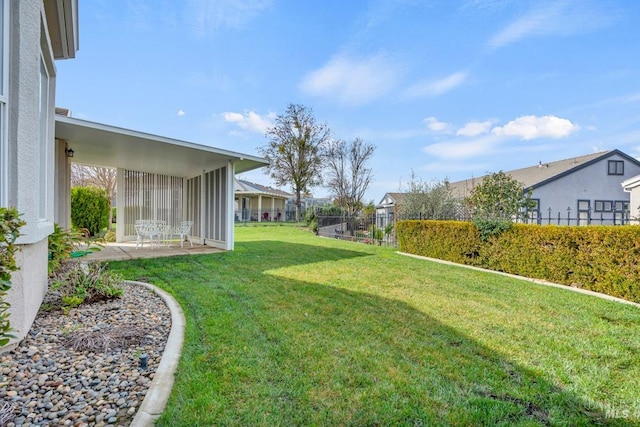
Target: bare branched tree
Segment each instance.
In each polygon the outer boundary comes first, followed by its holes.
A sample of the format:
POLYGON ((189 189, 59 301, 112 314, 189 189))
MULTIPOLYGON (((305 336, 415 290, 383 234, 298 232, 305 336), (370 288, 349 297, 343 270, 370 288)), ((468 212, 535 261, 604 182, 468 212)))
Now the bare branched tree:
POLYGON ((337 204, 345 210, 348 215, 353 215, 363 208, 363 197, 372 180, 372 170, 367 166, 367 162, 371 159, 375 151, 375 146, 364 142, 359 137, 350 142, 340 140, 332 141, 327 148, 326 159, 328 170, 328 186, 337 204))
POLYGON ((116 170, 111 168, 98 167, 92 166, 87 166, 76 164, 72 164, 71 171, 71 181, 72 187, 82 186, 80 187, 93 186, 105 190, 109 203, 109 212, 108 229, 111 230, 112 226, 112 211, 111 207, 112 201, 116 194, 116 170))
POLYGON ((296 219, 300 221, 301 199, 301 193, 309 191, 311 187, 322 184, 322 161, 324 149, 330 138, 330 131, 327 125, 318 123, 313 116, 311 108, 296 104, 289 104, 285 113, 278 116, 273 127, 268 130, 266 136, 270 139, 267 145, 258 149, 262 155, 269 160, 268 172, 277 185, 290 185, 296 196, 296 219))

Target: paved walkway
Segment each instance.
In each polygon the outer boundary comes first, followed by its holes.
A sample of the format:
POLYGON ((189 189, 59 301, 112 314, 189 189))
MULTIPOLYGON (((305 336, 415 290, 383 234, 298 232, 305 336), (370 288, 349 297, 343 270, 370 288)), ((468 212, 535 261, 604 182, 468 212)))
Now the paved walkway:
POLYGON ((191 247, 189 243, 185 243, 182 249, 178 243, 174 243, 169 247, 160 245, 150 248, 148 243, 143 247, 136 249, 135 242, 123 242, 121 243, 109 243, 99 251, 90 254, 86 256, 86 260, 97 261, 114 261, 127 260, 141 258, 155 258, 182 255, 201 254, 205 254, 222 252, 224 250, 210 246, 195 244, 191 247))

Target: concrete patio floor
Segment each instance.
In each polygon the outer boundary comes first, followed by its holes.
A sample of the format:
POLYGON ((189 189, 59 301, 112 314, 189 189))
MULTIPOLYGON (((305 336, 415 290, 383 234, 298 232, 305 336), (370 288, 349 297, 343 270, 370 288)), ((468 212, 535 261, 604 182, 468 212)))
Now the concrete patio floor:
POLYGON ((151 248, 147 242, 143 247, 136 248, 135 242, 123 242, 119 243, 109 243, 98 251, 90 254, 86 255, 85 259, 91 261, 114 261, 127 260, 141 258, 154 258, 184 255, 203 254, 218 253, 224 250, 210 246, 195 244, 191 247, 189 243, 185 243, 183 248, 180 247, 179 243, 174 242, 170 247, 159 245, 151 248))

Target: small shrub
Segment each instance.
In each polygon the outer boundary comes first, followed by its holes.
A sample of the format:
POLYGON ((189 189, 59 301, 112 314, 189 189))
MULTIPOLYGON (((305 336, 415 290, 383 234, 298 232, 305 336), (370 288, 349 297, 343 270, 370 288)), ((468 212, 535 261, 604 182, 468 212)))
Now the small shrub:
POLYGON ((480 238, 483 242, 488 241, 491 237, 496 236, 504 232, 509 230, 512 226, 512 222, 507 220, 501 219, 474 219, 473 223, 478 230, 480 238))
POLYGON ((48 236, 48 250, 49 254, 48 269, 49 277, 60 270, 63 261, 71 257, 72 252, 78 243, 82 240, 81 232, 62 229, 58 224, 54 224, 54 232, 48 236))
POLYGON ((116 241, 116 233, 112 230, 105 233, 104 237, 104 241, 107 242, 112 243, 116 241))
POLYGON ((76 262, 70 265, 70 267, 57 276, 53 282, 51 289, 60 294, 60 301, 64 311, 68 312, 70 308, 76 307, 84 303, 89 303, 118 298, 123 294, 123 278, 116 273, 106 269, 106 264, 95 263, 83 264, 76 262))
POLYGON ((313 221, 315 220, 317 226, 317 223, 315 209, 311 208, 308 208, 305 213, 304 218, 305 224, 310 228, 313 221))
POLYGON ((49 254, 48 271, 50 278, 62 269, 62 263, 69 258, 77 258, 96 251, 100 250, 103 244, 98 240, 88 241, 89 232, 85 229, 75 230, 65 230, 54 223, 54 232, 48 236, 48 248, 49 254))
POLYGON ((10 304, 4 300, 11 286, 11 274, 19 268, 16 263, 15 258, 15 253, 19 248, 14 244, 20 234, 19 229, 26 224, 20 217, 20 215, 15 208, 0 208, 0 347, 5 346, 14 335, 11 332, 8 309, 10 308, 10 304))
POLYGON ((369 233, 372 238, 374 243, 381 245, 381 243, 384 237, 384 230, 375 226, 376 225, 371 225, 369 228, 369 233))

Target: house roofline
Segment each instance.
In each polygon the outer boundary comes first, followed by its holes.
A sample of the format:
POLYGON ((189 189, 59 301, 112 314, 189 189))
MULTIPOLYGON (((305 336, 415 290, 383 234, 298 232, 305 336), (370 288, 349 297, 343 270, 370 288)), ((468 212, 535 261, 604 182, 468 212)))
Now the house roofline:
POLYGON ((614 155, 618 155, 633 163, 640 168, 640 161, 639 161, 617 149, 613 150, 605 151, 602 155, 594 158, 586 162, 580 164, 574 167, 556 175, 547 179, 534 184, 528 187, 524 188, 525 193, 527 191, 534 190, 547 184, 571 174, 579 170, 589 166, 614 155))

